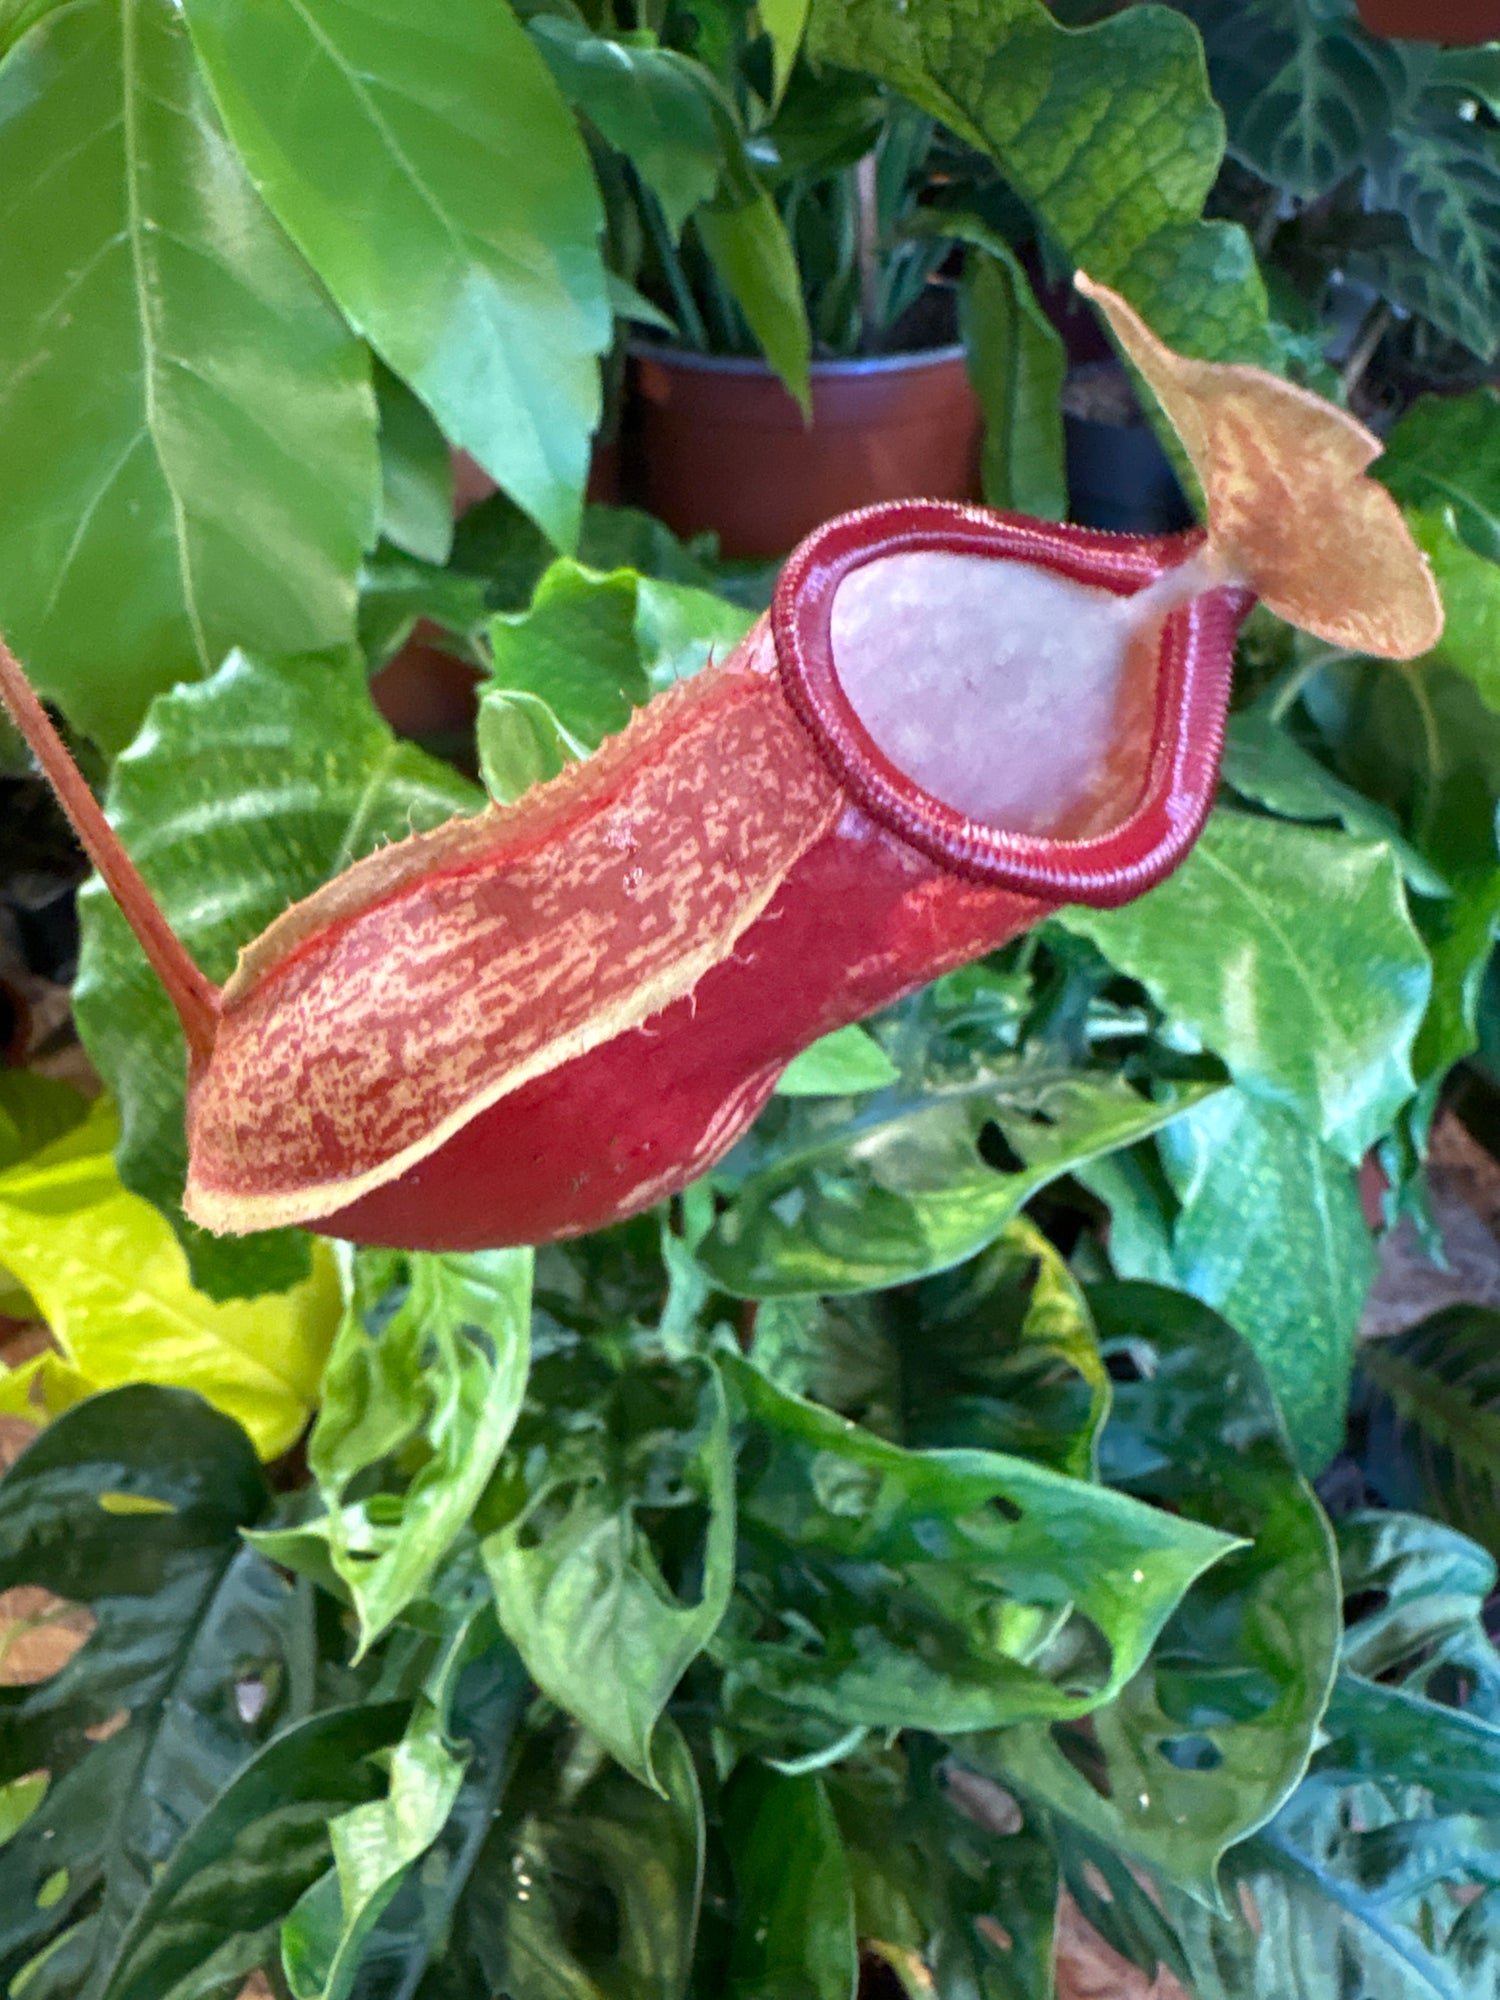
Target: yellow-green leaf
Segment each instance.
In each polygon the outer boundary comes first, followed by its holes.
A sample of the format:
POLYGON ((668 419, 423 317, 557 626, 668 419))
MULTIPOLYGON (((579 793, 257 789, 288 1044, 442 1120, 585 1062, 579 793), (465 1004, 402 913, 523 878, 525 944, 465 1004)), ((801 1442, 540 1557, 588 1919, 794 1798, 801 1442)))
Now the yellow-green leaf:
POLYGON ((138 1381, 192 1388, 247 1429, 262 1457, 272 1458, 290 1445, 311 1413, 325 1356, 340 1316, 340 1294, 330 1250, 315 1245, 312 1277, 284 1293, 218 1304, 191 1286, 185 1254, 157 1208, 122 1187, 111 1156, 119 1126, 112 1102, 98 1102, 81 1124, 0 1176, 0 1266, 24 1286, 50 1327, 63 1355, 44 1356, 0 1381, 0 1406, 34 1417, 54 1415, 87 1393, 138 1381), (34 1382, 41 1405, 29 1400, 34 1382))

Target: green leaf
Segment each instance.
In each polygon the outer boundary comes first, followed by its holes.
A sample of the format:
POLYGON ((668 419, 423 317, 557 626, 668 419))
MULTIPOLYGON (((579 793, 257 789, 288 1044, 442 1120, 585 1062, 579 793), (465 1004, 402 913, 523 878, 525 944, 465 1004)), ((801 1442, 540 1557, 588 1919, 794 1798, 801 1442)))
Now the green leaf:
POLYGON ((1393 123, 1408 87, 1406 64, 1392 41, 1365 33, 1351 9, 1304 0, 1178 0, 1202 33, 1215 95, 1227 118, 1231 152, 1263 179, 1306 201, 1324 194, 1361 165, 1393 123))
POLYGON ((4 1174, 79 1126, 88 1115, 88 1100, 68 1084, 25 1070, 0 1070, 0 1174, 4 1174))
POLYGON ((451 442, 469 452, 562 548, 576 539, 592 435, 601 409, 597 358, 611 340, 612 320, 598 240, 604 216, 582 140, 535 45, 509 7, 486 0, 452 0, 438 20, 414 21, 369 0, 262 0, 249 10, 235 0, 189 0, 186 9, 195 44, 226 125, 270 206, 352 323, 427 405, 451 442))
POLYGON ((1088 1308, 1059 1251, 1028 1220, 1017 1217, 979 1258, 915 1287, 843 1300, 768 1300, 756 1312, 751 1359, 780 1389, 828 1405, 893 1442, 916 1448, 973 1447, 1016 1454, 1079 1478, 1093 1477, 1096 1439, 1109 1409, 1109 1386, 1088 1308))
POLYGON ((503 1628, 540 1687, 643 1783, 661 1788, 652 1764, 652 1744, 661 1712, 685 1670, 709 1642, 724 1613, 732 1586, 735 1510, 734 1475, 723 1386, 712 1368, 682 1379, 697 1384, 687 1408, 680 1412, 646 1385, 621 1384, 620 1422, 633 1415, 640 1428, 638 1440, 627 1436, 607 1455, 597 1440, 587 1457, 565 1456, 539 1471, 539 1482, 513 1518, 486 1539, 481 1549, 503 1628), (636 1511, 668 1482, 701 1496, 708 1513, 696 1602, 684 1602, 666 1580, 636 1511))
POLYGON ((413 1863, 432 1846, 449 1818, 462 1784, 465 1763, 447 1747, 440 1715, 427 1702, 419 1702, 410 1724, 389 1755, 389 1788, 385 1797, 357 1805, 330 1822, 328 1830, 336 1872, 322 1877, 302 1896, 282 1931, 283 1965, 295 2000, 347 2000, 360 1973, 365 1948, 378 1920, 413 1863))
POLYGON ((367 359, 262 204, 218 123, 177 10, 165 0, 76 0, 47 14, 10 52, 0 72, 0 173, 13 196, 0 227, 0 255, 10 275, 0 350, 0 447, 10 473, 0 498, 0 536, 8 553, 0 590, 0 618, 42 692, 55 698, 77 726, 112 751, 131 739, 154 693, 211 672, 235 643, 293 652, 352 639, 358 557, 374 535, 379 475, 367 359))
POLYGON ((1492 128, 1436 113, 1388 132, 1367 173, 1363 198, 1368 209, 1396 211, 1406 223, 1415 255, 1400 246, 1364 251, 1348 260, 1352 271, 1372 277, 1395 303, 1430 318, 1437 327, 1487 360, 1500 344, 1500 137, 1492 128))
POLYGON ((1243 1544, 1197 1579, 1166 1624, 1145 1664, 1113 1702, 1090 1717, 1090 1733, 1033 1725, 959 1747, 961 1756, 1084 1829, 1104 1845, 1212 1902, 1218 1865, 1227 1850, 1275 1813, 1296 1787, 1312 1751, 1338 1659, 1341 1591, 1332 1535, 1308 1483, 1298 1475, 1275 1401, 1253 1357, 1222 1319, 1178 1294, 1141 1284, 1091 1287, 1106 1353, 1118 1368, 1114 1409, 1101 1442, 1101 1467, 1113 1486, 1243 1538, 1243 1544))
POLYGON ((624 153, 659 201, 674 239, 693 210, 716 194, 725 160, 719 92, 710 71, 675 50, 661 48, 649 34, 609 37, 592 33, 581 21, 546 13, 531 18, 527 27, 565 101, 584 112, 611 146, 624 153))
POLYGON ((697 1253, 716 1283, 743 1297, 854 1292, 904 1283, 961 1262, 989 1244, 1039 1189, 1092 1157, 1131 1143, 1167 1122, 1199 1094, 1188 1090, 1178 1104, 1152 1104, 1115 1077, 1004 1055, 942 1082, 912 1073, 890 1089, 856 1100, 791 1100, 769 1116, 730 1163, 745 1162, 743 1179, 722 1175, 731 1197, 697 1253), (1011 1171, 987 1163, 998 1155, 1021 1162, 1011 1171))
POLYGON ((1453 529, 1449 512, 1412 511, 1407 515, 1415 539, 1427 555, 1442 598, 1445 616, 1443 632, 1432 657, 1447 663, 1469 677, 1489 709, 1500 711, 1500 563, 1475 554, 1453 529))
MULTIPOLYGON (((158 699, 145 735, 115 766, 107 801, 113 822, 179 937, 210 978, 227 978, 241 948, 286 908, 374 847, 479 807, 481 794, 447 767, 398 741, 372 708, 361 663, 351 655, 269 661, 236 652, 210 681, 158 699)), ((124 1184, 164 1208, 185 1240, 196 1282, 216 1298, 285 1287, 308 1271, 306 1240, 288 1233, 239 1241, 214 1239, 184 1223, 178 1206, 185 1173, 183 1043, 171 1006, 97 878, 79 898, 83 940, 74 1010, 88 1050, 120 1105, 124 1136, 118 1159, 124 1184)))
POLYGON ((527 612, 497 615, 489 624, 494 666, 490 687, 506 693, 521 692, 545 701, 566 733, 591 749, 622 728, 650 693, 636 644, 637 584, 633 572, 621 569, 601 577, 567 559, 554 563, 538 582, 527 612))
POLYGON ((620 1769, 583 1732, 554 1730, 532 1741, 505 1796, 505 1809, 474 1867, 471 1894, 460 1904, 441 1961, 451 1980, 440 1988, 442 2000, 467 2000, 480 1993, 526 1994, 528 2000, 681 2000, 688 1988, 704 1868, 703 1809, 692 1758, 678 1728, 665 1718, 658 1729, 652 1756, 663 1790, 653 1793, 620 1769))
POLYGON ((1176 1285, 1224 1314, 1252 1347, 1279 1400, 1301 1464, 1315 1472, 1335 1454, 1342 1444, 1357 1322, 1375 1269, 1375 1249, 1361 1210, 1356 1173, 1290 1116, 1239 1091, 1227 1091, 1178 1122, 1157 1141, 1167 1175, 1181 1204, 1170 1237, 1176 1285))
POLYGON ((1362 1343, 1359 1368, 1375 1393, 1367 1415, 1369 1464, 1379 1487, 1394 1505, 1421 1508, 1483 1543, 1493 1554, 1500 1555, 1500 1315, 1477 1306, 1456 1305, 1391 1338, 1362 1343))
POLYGON ((711 262, 738 305, 761 350, 809 421, 811 414, 810 364, 811 338, 796 259, 785 226, 769 193, 756 183, 750 191, 727 194, 697 212, 694 225, 711 262))
POLYGON ((1067 494, 1061 394, 1067 359, 1060 337, 1038 305, 1022 266, 998 237, 967 258, 961 297, 961 323, 969 372, 986 417, 981 467, 984 498, 990 505, 1057 521, 1067 516, 1067 494))
POLYGON ((724 1798, 725 1831, 735 1880, 736 1919, 727 1986, 734 2000, 768 2000, 772 1995, 807 1994, 814 2000, 853 2000, 859 1971, 850 1862, 824 1787, 818 1776, 783 1776, 749 1763, 736 1772, 724 1798))
POLYGON ((882 1049, 859 1025, 850 1025, 821 1038, 792 1060, 776 1085, 777 1094, 784 1096, 851 1096, 886 1087, 899 1079, 899 1072, 882 1049))
POLYGON ((99 2000, 186 2000, 236 1981, 263 1963, 274 1948, 277 1925, 328 1864, 331 1821, 378 1798, 382 1781, 372 1758, 401 1734, 405 1704, 389 1702, 330 1711, 283 1730, 224 1790, 180 1842, 141 1903, 99 2000))
POLYGON ((811 0, 758 0, 758 10, 762 24, 772 43, 774 81, 773 100, 779 102, 784 92, 806 28, 811 0))
POLYGON ((1500 1723, 1500 1658, 1486 1630, 1485 1611, 1496 1585, 1496 1558, 1459 1532, 1423 1516, 1382 1510, 1346 1516, 1338 1525, 1339 1558, 1345 1596, 1344 1667, 1367 1680, 1393 1684, 1493 1724, 1500 1723))
POLYGON ((448 443, 427 410, 400 379, 376 363, 375 382, 379 409, 382 494, 380 532, 383 539, 423 562, 440 566, 448 562, 453 540, 454 475, 448 443))
POLYGON ((1380 478, 1399 499, 1426 510, 1451 509, 1458 535, 1474 553, 1500 563, 1500 390, 1488 385, 1463 396, 1420 395, 1388 434, 1377 468, 1380 478))
POLYGON ((1061 27, 1039 0, 990 0, 981 8, 956 0, 815 0, 808 39, 812 55, 872 75, 901 92, 993 160, 1071 264, 1122 290, 1169 346, 1198 355, 1276 364, 1263 289, 1248 239, 1239 228, 1198 219, 1223 155, 1223 121, 1208 89, 1201 47, 1191 25, 1164 8, 1132 8, 1076 32, 1061 27))
POLYGON ((28 1988, 48 2000, 100 1993, 128 1950, 130 1930, 160 1870, 284 1713, 289 1665, 305 1639, 292 1591, 240 1536, 263 1517, 270 1498, 250 1444, 237 1426, 185 1391, 135 1386, 95 1396, 43 1432, 0 1482, 0 1590, 35 1584, 92 1608, 96 1629, 64 1673, 41 1684, 0 1689, 0 1783, 48 1770, 47 1794, 3 1850, 4 1897, 0 1899, 0 1978, 8 1982, 52 1940, 57 1952, 28 1988), (247 1721, 236 1690, 254 1686, 264 1695, 259 1721, 247 1721), (62 1872, 62 1894, 47 1900, 40 1892, 62 1872))
POLYGON ((321 1410, 308 1447, 308 1462, 327 1512, 303 1527, 266 1537, 261 1545, 273 1556, 306 1562, 309 1549, 326 1544, 327 1559, 352 1596, 364 1652, 426 1586, 466 1524, 508 1441, 525 1392, 529 1361, 532 1253, 524 1248, 457 1255, 368 1251, 355 1254, 343 1319, 324 1374, 321 1410), (419 1467, 397 1493, 365 1488, 386 1461, 420 1449, 419 1467))
POLYGON ((0 1175, 0 1265, 23 1285, 51 1330, 62 1360, 47 1352, 4 1379, 0 1399, 12 1413, 38 1420, 92 1391, 140 1381, 194 1390, 246 1429, 262 1458, 275 1458, 291 1446, 310 1417, 339 1312, 332 1253, 319 1243, 311 1277, 284 1294, 218 1304, 192 1287, 184 1253, 158 1209, 122 1188, 111 1153, 119 1133, 113 1106, 102 1098, 77 1128, 0 1175), (41 1409, 27 1393, 42 1391, 41 1409))
POLYGON ((1264 806, 1280 817, 1311 823, 1338 823, 1357 838, 1386 841, 1393 851, 1409 889, 1431 899, 1451 895, 1450 887, 1415 847, 1404 839, 1394 815, 1340 779, 1282 728, 1267 705, 1258 704, 1229 717, 1221 777, 1242 798, 1264 806))
POLYGON ((740 1570, 735 1603, 713 1649, 726 1669, 724 1707, 731 1720, 789 1727, 800 1717, 843 1728, 969 1731, 1083 1714, 1112 1699, 1139 1667, 1162 1625, 1192 1580, 1235 1545, 1227 1536, 1007 1455, 971 1449, 909 1451, 780 1390, 749 1364, 727 1354, 724 1364, 749 1427, 740 1473, 740 1570))
POLYGON ((1346 1159, 1357 1163, 1414 1088, 1409 1054, 1431 990, 1428 957, 1406 911, 1396 862, 1388 845, 1219 810, 1181 869, 1131 907, 1105 912, 1069 908, 1058 921, 1092 940, 1114 964, 1144 984, 1160 1005, 1220 1056, 1246 1092, 1291 1111, 1346 1159))

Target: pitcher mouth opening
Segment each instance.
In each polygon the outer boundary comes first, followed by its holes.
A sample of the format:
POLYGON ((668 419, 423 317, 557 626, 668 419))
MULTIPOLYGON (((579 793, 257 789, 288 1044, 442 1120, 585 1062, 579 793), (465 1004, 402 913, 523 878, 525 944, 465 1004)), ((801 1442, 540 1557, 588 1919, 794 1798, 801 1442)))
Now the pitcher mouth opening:
POLYGON ((896 502, 840 518, 808 537, 783 569, 771 611, 778 666, 788 699, 839 780, 873 819, 937 862, 976 880, 1058 900, 1113 906, 1149 887, 1180 860, 1206 818, 1216 785, 1237 626, 1251 600, 1243 590, 1214 588, 1180 605, 1133 636, 1114 611, 1197 554, 1204 536, 1121 537, 945 502, 896 502), (983 572, 1009 565, 1013 575, 994 589, 983 572), (1008 611, 1008 590, 1023 601, 1008 611))

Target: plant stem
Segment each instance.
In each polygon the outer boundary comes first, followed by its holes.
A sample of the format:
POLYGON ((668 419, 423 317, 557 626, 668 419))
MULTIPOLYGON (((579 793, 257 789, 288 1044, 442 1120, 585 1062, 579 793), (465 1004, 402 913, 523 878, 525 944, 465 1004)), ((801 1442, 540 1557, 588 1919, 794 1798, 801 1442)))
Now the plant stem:
POLYGON ((873 344, 878 318, 878 278, 879 210, 876 154, 873 149, 859 160, 854 168, 858 221, 857 258, 858 262, 861 324, 860 352, 869 352, 873 344))

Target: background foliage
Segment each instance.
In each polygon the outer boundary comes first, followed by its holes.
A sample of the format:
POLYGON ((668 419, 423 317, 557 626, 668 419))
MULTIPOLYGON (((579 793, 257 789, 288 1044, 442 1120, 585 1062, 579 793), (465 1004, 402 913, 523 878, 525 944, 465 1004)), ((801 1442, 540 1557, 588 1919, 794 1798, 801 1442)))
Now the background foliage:
POLYGON ((1488 1635, 1500 1541, 1500 1383, 1495 1315, 1474 1307, 1356 1346, 1375 1250, 1358 1178, 1381 1166, 1386 1216, 1429 1227, 1423 1156, 1440 1103, 1495 1125, 1500 697, 1500 154, 1498 53, 1376 40, 1347 0, 1057 0, 673 0, 636 7, 298 0, 30 0, 0 7, 0 250, 10 281, 0 341, 0 621, 69 727, 172 923, 215 978, 276 912, 382 842, 547 778, 745 632, 771 581, 583 495, 593 437, 612 422, 625 326, 760 348, 798 394, 812 354, 867 338, 847 178, 875 160, 882 329, 936 272, 959 278, 994 501, 1063 512, 1063 346, 1047 281, 1082 262, 1189 352, 1269 364, 1344 400, 1388 433, 1380 470, 1433 560, 1449 622, 1433 657, 1401 665, 1337 655, 1257 612, 1243 635, 1220 805, 1184 868, 1125 911, 1076 911, 805 1055, 737 1152, 662 1211, 572 1245, 447 1258, 330 1248, 297 1233, 214 1243, 181 1220, 182 1049, 163 998, 98 887, 84 891, 75 1020, 108 1094, 0 1070, 0 1311, 47 1321, 54 1345, 0 1381, 2 1407, 45 1426, 0 1484, 6 1645, 39 1622, 86 1637, 51 1678, 0 1677, 0 1979, 30 2000, 230 2000, 256 1968, 294 2000, 843 1996, 894 1979, 913 2000, 1050 2000, 1065 1898, 1145 1972, 1165 1965, 1204 2000, 1469 1997, 1499 1980, 1500 1665, 1488 1635), (422 618, 480 676, 473 736, 418 746, 393 735, 367 685, 422 618), (454 527, 449 446, 467 449, 501 489, 454 527))

